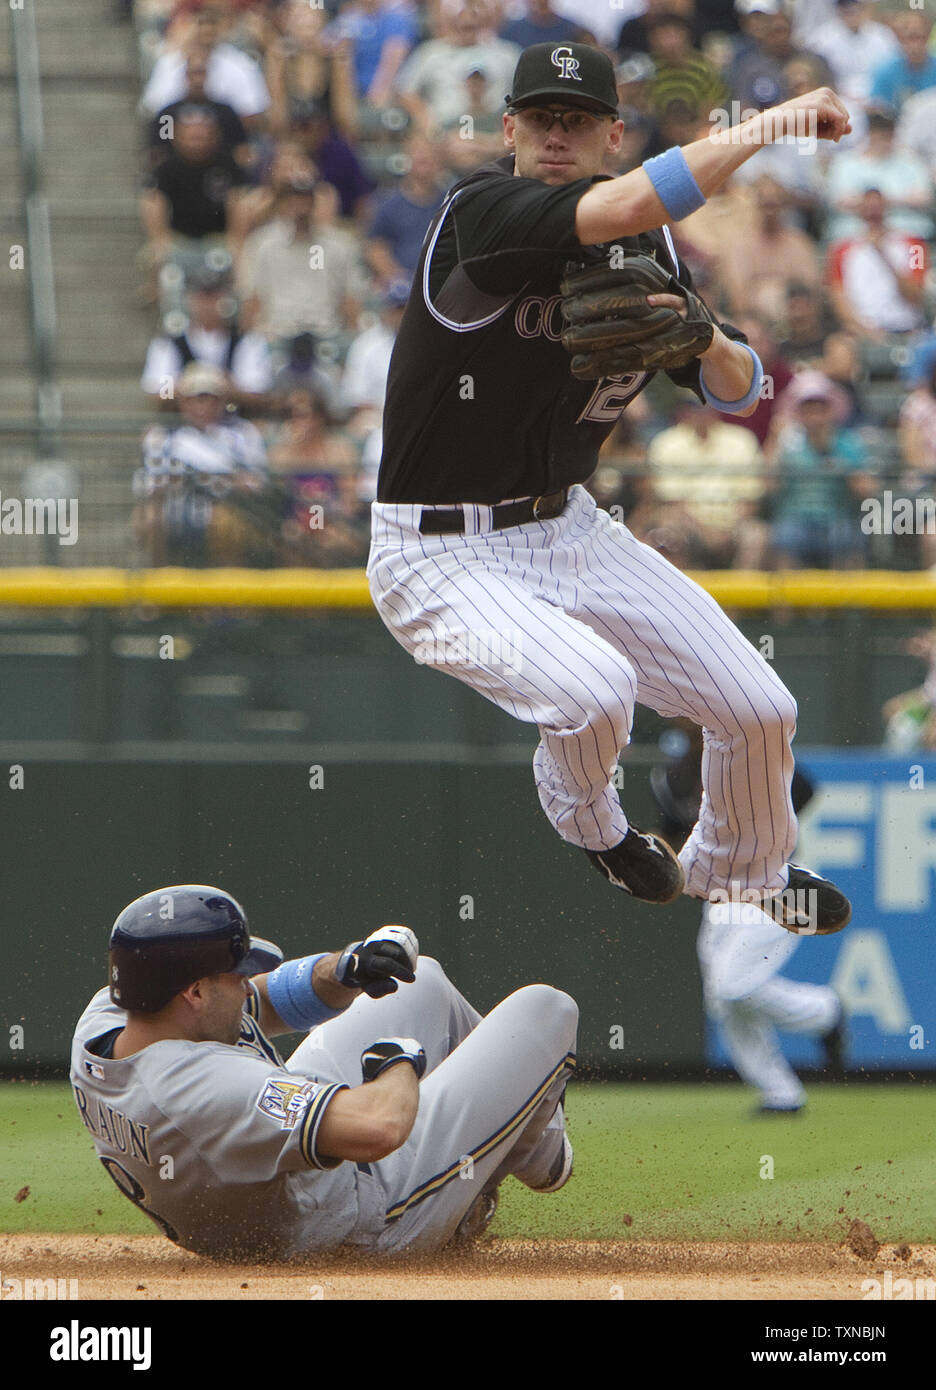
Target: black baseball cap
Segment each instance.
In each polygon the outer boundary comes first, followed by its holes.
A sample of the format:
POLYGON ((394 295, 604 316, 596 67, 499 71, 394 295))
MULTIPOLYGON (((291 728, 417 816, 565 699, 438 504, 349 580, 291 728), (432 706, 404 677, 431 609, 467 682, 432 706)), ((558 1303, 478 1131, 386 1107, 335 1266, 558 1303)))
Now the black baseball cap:
POLYGON ((540 104, 546 100, 614 115, 618 114, 617 91, 613 64, 606 54, 593 46, 581 43, 539 43, 526 48, 521 54, 513 77, 512 90, 504 99, 509 110, 540 104))

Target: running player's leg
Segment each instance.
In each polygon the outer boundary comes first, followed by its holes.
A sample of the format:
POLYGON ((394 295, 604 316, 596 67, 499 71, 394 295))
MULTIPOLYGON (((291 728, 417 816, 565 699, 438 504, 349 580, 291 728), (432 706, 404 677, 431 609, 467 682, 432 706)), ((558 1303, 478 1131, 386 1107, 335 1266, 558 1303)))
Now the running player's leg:
POLYGON ((835 990, 830 987, 802 981, 794 981, 778 976, 768 981, 750 996, 750 1000, 780 1030, 793 1033, 821 1036, 829 1032, 841 1017, 841 1003, 835 990))
POLYGON ((783 929, 752 904, 707 902, 702 905, 700 929, 697 946, 706 997, 720 1001, 734 1001, 747 997, 782 970, 799 947, 801 938, 783 929))
POLYGON ((517 990, 485 1017, 460 1046, 421 1083, 419 1111, 412 1135, 400 1149, 374 1166, 387 1191, 389 1224, 377 1247, 388 1252, 437 1248, 450 1238, 462 1217, 483 1189, 512 1171, 530 1186, 544 1186, 563 1145, 564 1125, 556 1111, 573 1064, 578 1010, 570 996, 540 983, 517 990))
POLYGON ((570 564, 559 546, 546 543, 561 532, 561 520, 486 536, 417 539, 400 527, 400 546, 381 550, 368 569, 377 610, 395 637, 416 659, 457 677, 516 718, 539 725, 541 741, 533 763, 541 805, 556 830, 567 842, 589 849, 602 849, 621 842, 628 824, 611 781, 621 749, 628 743, 633 716, 635 686, 632 668, 625 654, 561 606, 573 590, 554 570, 570 564))
POLYGON ((800 1108, 805 1102, 806 1094, 802 1084, 782 1052, 774 1025, 759 1008, 746 1001, 734 1001, 723 1005, 717 1018, 725 1045, 733 1065, 743 1080, 760 1091, 762 1105, 770 1109, 789 1110, 800 1108))
POLYGON ((799 938, 790 935, 752 905, 705 903, 703 909, 698 948, 706 1010, 719 1027, 729 1058, 743 1080, 759 1089, 763 1106, 780 1110, 798 1109, 805 1101, 805 1090, 780 1049, 777 1029, 823 1035, 839 1021, 839 1000, 832 988, 788 981, 777 974, 799 946, 799 938))
POLYGON ((415 982, 400 985, 396 992, 377 1000, 361 994, 341 1015, 311 1030, 286 1063, 288 1069, 305 1075, 343 1081, 352 1086, 361 1084, 361 1053, 380 1037, 414 1037, 421 1043, 426 1053, 428 1071, 438 1066, 481 1020, 481 1016, 456 989, 435 959, 423 955, 417 963, 415 982))
POLYGON ((704 728, 700 817, 679 856, 686 875, 686 892, 702 897, 736 883, 742 888, 782 889, 786 882, 785 868, 796 841, 796 821, 789 793, 794 764, 790 745, 795 731, 796 703, 771 667, 703 589, 587 499, 579 501, 580 539, 586 562, 575 613, 628 656, 637 677, 637 699, 667 717, 688 716, 704 728))

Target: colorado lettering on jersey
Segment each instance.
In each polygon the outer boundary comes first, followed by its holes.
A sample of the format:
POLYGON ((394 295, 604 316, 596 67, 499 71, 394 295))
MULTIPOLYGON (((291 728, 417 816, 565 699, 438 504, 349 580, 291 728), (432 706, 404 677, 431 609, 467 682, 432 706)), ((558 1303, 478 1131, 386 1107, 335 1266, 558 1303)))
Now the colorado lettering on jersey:
POLYGON ((97 1099, 93 1111, 87 1096, 79 1086, 73 1083, 73 1089, 80 1116, 87 1129, 96 1137, 103 1139, 120 1152, 150 1165, 152 1161, 148 1149, 148 1126, 132 1120, 122 1112, 97 1099))
POLYGON ((516 332, 522 338, 531 339, 541 335, 556 343, 560 340, 563 324, 561 312, 562 295, 549 296, 526 296, 517 303, 514 319, 516 332))

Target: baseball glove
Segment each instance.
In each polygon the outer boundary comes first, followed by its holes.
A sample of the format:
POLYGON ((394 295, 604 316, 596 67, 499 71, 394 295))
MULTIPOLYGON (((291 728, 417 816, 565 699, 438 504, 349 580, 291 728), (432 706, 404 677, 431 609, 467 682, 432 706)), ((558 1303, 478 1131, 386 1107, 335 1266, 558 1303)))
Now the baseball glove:
POLYGON ((566 325, 560 340, 572 356, 571 371, 576 378, 593 379, 639 371, 667 370, 686 366, 710 346, 717 324, 700 298, 682 285, 651 256, 638 253, 623 258, 615 269, 606 263, 585 267, 570 263, 561 282, 562 312, 566 325), (688 305, 685 320, 675 309, 647 304, 648 294, 678 294, 688 305))

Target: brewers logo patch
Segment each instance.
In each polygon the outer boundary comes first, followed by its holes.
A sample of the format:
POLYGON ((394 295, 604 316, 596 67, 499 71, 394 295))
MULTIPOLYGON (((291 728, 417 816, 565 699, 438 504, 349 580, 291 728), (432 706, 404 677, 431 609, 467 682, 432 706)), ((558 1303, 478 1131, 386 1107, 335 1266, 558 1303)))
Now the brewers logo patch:
POLYGON ((257 1101, 257 1107, 271 1119, 278 1122, 285 1129, 293 1129, 297 1120, 304 1112, 317 1087, 317 1083, 308 1081, 302 1083, 289 1081, 284 1079, 270 1079, 265 1085, 257 1101))

